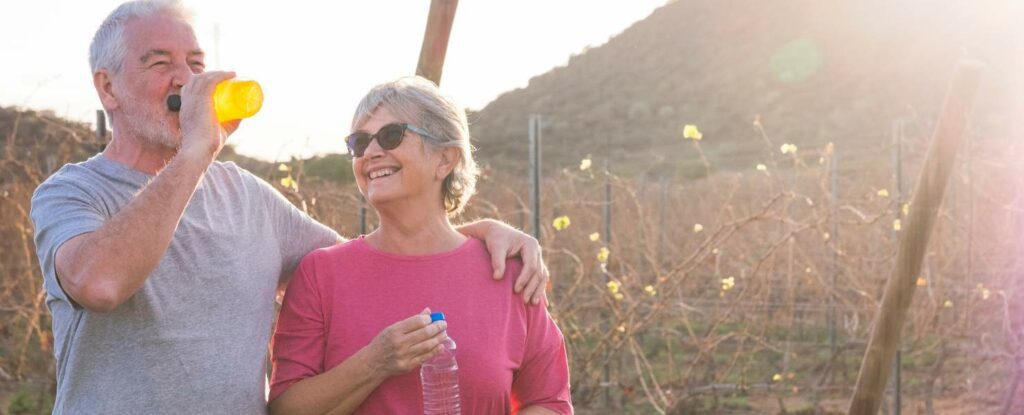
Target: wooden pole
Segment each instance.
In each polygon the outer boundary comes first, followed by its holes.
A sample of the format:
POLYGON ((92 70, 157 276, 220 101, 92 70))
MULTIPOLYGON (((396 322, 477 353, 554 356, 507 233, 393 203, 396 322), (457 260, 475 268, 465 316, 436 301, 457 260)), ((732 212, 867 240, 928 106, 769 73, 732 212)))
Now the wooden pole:
POLYGON ((431 0, 428 18, 417 67, 416 74, 432 81, 439 86, 441 78, 445 57, 458 0, 431 0))
POLYGON ((963 141, 965 127, 977 88, 982 65, 973 61, 962 61, 958 66, 951 84, 912 200, 907 222, 900 237, 896 262, 887 284, 879 311, 875 319, 872 332, 848 411, 849 415, 872 415, 878 412, 900 339, 900 333, 910 306, 933 224, 936 218, 958 149, 963 141))

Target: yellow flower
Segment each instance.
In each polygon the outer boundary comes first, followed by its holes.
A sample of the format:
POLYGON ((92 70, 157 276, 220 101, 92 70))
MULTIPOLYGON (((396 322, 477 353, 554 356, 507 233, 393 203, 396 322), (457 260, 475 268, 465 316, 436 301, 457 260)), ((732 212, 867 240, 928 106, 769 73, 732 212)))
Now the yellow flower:
POLYGON ((909 215, 909 210, 910 206, 909 203, 904 203, 901 209, 903 216, 905 216, 909 215))
POLYGON ((614 296, 615 300, 620 301, 624 299, 624 297, 622 293, 615 293, 614 296))
POLYGON ((691 124, 686 124, 683 131, 684 138, 696 140, 702 140, 702 134, 696 126, 691 124))
POLYGON ((927 280, 923 277, 919 277, 916 281, 916 285, 919 286, 924 287, 922 286, 927 286, 927 280))
POLYGON ((889 194, 888 190, 883 188, 877 191, 877 195, 880 197, 889 197, 889 194))
POLYGON ((900 231, 902 227, 900 219, 895 219, 893 222, 893 229, 896 231, 900 231))
POLYGON ((589 239, 594 242, 598 241, 600 238, 600 234, 596 232, 593 233, 589 235, 589 239))
POLYGON ((278 171, 285 172, 286 172, 290 171, 290 167, 287 165, 283 163, 278 166, 278 171))
POLYGON ((623 324, 621 324, 615 329, 620 332, 625 332, 626 330, 626 326, 623 324))
POLYGON ((653 296, 654 296, 658 293, 652 285, 648 285, 644 287, 644 290, 648 295, 653 296))
POLYGON ((735 286, 735 278, 730 276, 730 277, 722 279, 721 280, 722 287, 722 291, 727 291, 731 289, 735 286))
POLYGON ((795 154, 798 150, 797 146, 793 144, 788 143, 784 143, 780 148, 780 151, 784 154, 795 154))
POLYGON ((780 374, 777 373, 773 375, 772 379, 774 382, 778 382, 782 380, 783 378, 784 377, 780 374))
POLYGON ((947 299, 944 303, 943 306, 943 307, 948 308, 952 308, 954 304, 953 303, 952 301, 947 299))
POLYGON ((698 223, 693 226, 693 231, 694 233, 698 233, 702 232, 704 228, 703 227, 701 224, 698 223))
POLYGON ((985 288, 982 284, 978 283, 976 287, 976 291, 981 295, 983 300, 985 300, 989 299, 990 295, 991 294, 989 289, 985 288))
POLYGON ((569 217, 563 215, 555 218, 553 222, 553 226, 556 230, 560 231, 565 229, 571 224, 569 217))
POLYGON ((587 170, 591 167, 592 163, 591 159, 589 157, 587 158, 582 159, 579 167, 581 171, 583 171, 587 170))
POLYGON ((607 263, 609 258, 610 252, 607 247, 601 247, 597 255, 597 258, 600 263, 605 264, 607 263))
POLYGON ((287 177, 281 179, 280 182, 281 186, 295 190, 297 190, 297 182, 290 176, 292 175, 288 175, 287 177))
POLYGON ((756 169, 759 171, 767 171, 767 166, 763 164, 759 163, 758 165, 757 163, 756 169))
POLYGON ((620 289, 621 285, 618 281, 612 280, 605 285, 611 294, 618 294, 620 289))

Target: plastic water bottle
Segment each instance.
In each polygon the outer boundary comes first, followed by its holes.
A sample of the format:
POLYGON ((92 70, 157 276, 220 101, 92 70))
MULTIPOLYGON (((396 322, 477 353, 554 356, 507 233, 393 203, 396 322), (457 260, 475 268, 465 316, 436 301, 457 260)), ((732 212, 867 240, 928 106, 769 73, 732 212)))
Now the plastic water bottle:
MULTIPOLYGON (((460 398, 458 380, 458 365, 456 359, 456 343, 449 337, 442 344, 444 348, 442 352, 428 360, 421 367, 421 380, 423 395, 424 415, 460 415, 460 398)), ((435 312, 431 314, 431 322, 444 321, 446 316, 441 312, 435 312)))
MULTIPOLYGON (((219 122, 223 122, 247 118, 253 116, 261 109, 263 101, 263 94, 261 86, 256 81, 231 79, 220 83, 216 86, 213 96, 215 111, 219 122)), ((167 106, 171 111, 178 112, 181 106, 181 95, 170 95, 167 100, 167 106)))

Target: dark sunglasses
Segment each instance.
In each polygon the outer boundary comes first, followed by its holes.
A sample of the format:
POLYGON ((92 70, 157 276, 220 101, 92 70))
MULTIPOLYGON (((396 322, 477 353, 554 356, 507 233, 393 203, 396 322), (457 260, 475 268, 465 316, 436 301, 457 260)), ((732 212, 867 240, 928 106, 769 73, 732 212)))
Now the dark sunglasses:
POLYGON ((362 157, 372 140, 376 139, 380 147, 385 150, 392 150, 398 147, 401 143, 404 137, 406 130, 410 130, 424 137, 432 139, 434 137, 421 128, 405 123, 391 123, 380 128, 376 134, 371 134, 364 132, 356 132, 351 134, 345 139, 349 153, 355 157, 362 157))

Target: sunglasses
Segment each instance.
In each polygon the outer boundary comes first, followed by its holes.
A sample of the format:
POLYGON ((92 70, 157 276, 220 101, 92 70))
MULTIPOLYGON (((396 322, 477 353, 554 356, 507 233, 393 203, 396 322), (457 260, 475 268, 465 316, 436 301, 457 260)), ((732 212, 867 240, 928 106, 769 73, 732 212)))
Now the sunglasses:
POLYGON ((402 143, 406 130, 410 130, 426 138, 434 139, 434 137, 421 128, 405 123, 391 123, 380 128, 376 134, 371 134, 364 132, 356 132, 351 134, 345 139, 349 153, 356 157, 362 157, 366 149, 373 140, 376 139, 380 147, 385 150, 392 150, 398 147, 402 143))

